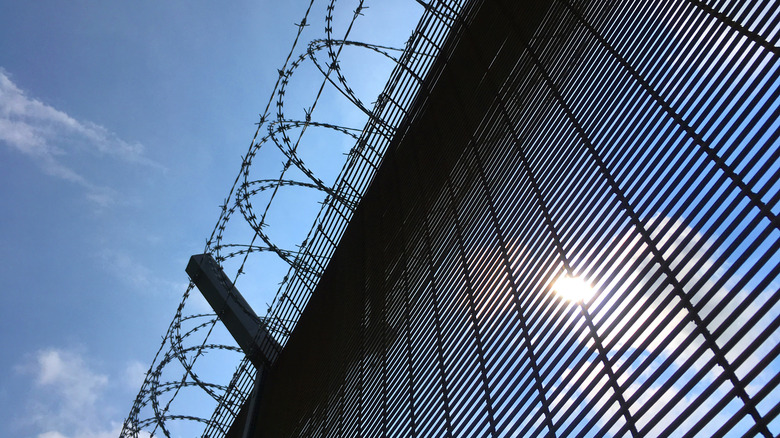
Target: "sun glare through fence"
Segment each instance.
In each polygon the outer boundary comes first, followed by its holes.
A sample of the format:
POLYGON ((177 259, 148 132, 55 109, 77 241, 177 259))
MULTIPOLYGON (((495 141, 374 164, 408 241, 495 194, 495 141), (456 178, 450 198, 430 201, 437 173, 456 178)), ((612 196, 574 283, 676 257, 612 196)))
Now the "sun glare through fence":
POLYGON ((569 301, 581 303, 589 301, 593 296, 595 291, 592 285, 580 277, 564 274, 557 279, 553 287, 554 291, 562 298, 569 301))

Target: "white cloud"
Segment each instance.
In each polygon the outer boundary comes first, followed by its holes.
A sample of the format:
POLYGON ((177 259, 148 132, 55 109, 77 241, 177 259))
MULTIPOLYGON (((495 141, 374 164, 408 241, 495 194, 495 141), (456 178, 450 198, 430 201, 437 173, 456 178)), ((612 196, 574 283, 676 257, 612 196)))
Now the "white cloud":
POLYGON ((125 368, 125 384, 130 389, 136 391, 141 387, 145 379, 146 373, 149 368, 148 364, 144 364, 138 361, 133 361, 125 368))
MULTIPOLYGON (((641 418, 634 417, 639 430, 649 437, 660 437, 663 430, 670 424, 668 420, 678 417, 692 404, 699 393, 691 392, 681 395, 679 387, 673 386, 667 387, 662 383, 645 386, 645 378, 623 387, 625 399, 629 399, 638 394, 637 398, 629 409, 634 413, 641 407, 651 403, 641 418), (662 421, 650 422, 661 410, 669 408, 662 421), (680 398, 674 405, 670 405, 676 397, 680 398)), ((566 388, 574 387, 574 393, 578 395, 582 393, 581 389, 590 385, 593 379, 601 378, 601 385, 609 385, 603 376, 603 363, 588 361, 582 367, 576 369, 566 368, 562 381, 566 388), (583 373, 592 365, 593 369, 583 380, 583 373), (583 382, 575 387, 574 382, 583 382)), ((565 391, 560 392, 557 399, 552 400, 554 412, 569 412, 568 418, 576 417, 592 399, 597 391, 592 389, 586 396, 586 401, 580 406, 573 406, 573 401, 576 397, 564 398, 565 391)), ((705 403, 700 405, 675 429, 677 433, 692 429, 702 417, 707 414, 711 406, 705 403)), ((720 411, 701 429, 701 436, 710 436, 731 417, 730 412, 720 411)), ((596 420, 600 426, 606 426, 605 420, 618 413, 618 403, 610 399, 614 394, 610 387, 606 393, 601 395, 599 407, 608 402, 612 403, 606 413, 596 420)), ((728 397, 722 388, 717 388, 711 398, 728 397)), ((617 425, 626 424, 623 415, 617 417, 617 425)), ((591 410, 586 418, 591 419, 596 410, 591 410)), ((651 367, 654 371, 660 363, 654 362, 651 367)), ((706 377, 703 383, 709 384, 713 381, 706 377)), ((565 422, 566 418, 561 415, 558 421, 565 422)), ((619 361, 614 368, 622 366, 623 362, 619 361)), ((629 366, 631 373, 635 370, 634 366, 629 366)), ((623 385, 625 379, 619 379, 623 385)), ((615 424, 609 424, 614 428, 615 424)))
POLYGON ((67 438, 66 436, 61 434, 61 433, 54 431, 50 431, 38 435, 38 438, 67 438))
POLYGON ((126 386, 132 382, 126 378, 133 376, 133 383, 139 382, 134 373, 142 367, 137 361, 128 364, 123 375, 116 379, 97 371, 86 356, 78 351, 58 348, 48 348, 37 351, 32 359, 17 368, 25 374, 31 376, 32 382, 26 415, 22 416, 23 426, 38 438, 105 438, 118 436, 121 430, 121 418, 122 412, 116 411, 114 403, 120 401, 109 398, 120 393, 124 399, 126 391, 117 391, 112 382, 119 381, 126 386))
POLYGON ((166 294, 175 297, 179 297, 189 284, 185 277, 179 281, 174 281, 158 274, 141 260, 125 252, 111 249, 105 249, 97 253, 98 260, 104 269, 128 287, 136 291, 141 291, 156 295, 166 294))
POLYGON ((106 249, 99 253, 99 258, 104 267, 122 281, 136 289, 141 290, 149 290, 159 288, 159 282, 155 277, 151 269, 125 252, 106 249))
POLYGON ((79 121, 65 113, 29 96, 13 82, 2 68, 0 68, 0 143, 33 159, 45 174, 82 186, 86 190, 88 199, 100 205, 107 205, 114 197, 113 190, 95 184, 66 163, 66 158, 79 153, 107 156, 122 162, 145 165, 160 168, 161 166, 146 158, 143 153, 144 149, 140 143, 128 143, 103 127, 88 121, 79 121))
MULTIPOLYGON (((728 281, 725 286, 717 286, 723 274, 730 267, 726 264, 715 267, 713 261, 719 257, 717 253, 711 258, 706 255, 712 250, 712 243, 682 222, 660 217, 651 219, 658 224, 652 237, 679 279, 689 278, 683 287, 687 290, 697 283, 702 284, 700 291, 691 297, 691 303, 699 308, 700 318, 713 317, 706 328, 711 333, 723 326, 723 332, 716 341, 721 346, 733 338, 740 329, 748 325, 751 317, 758 312, 770 294, 763 294, 755 301, 750 303, 742 312, 734 313, 735 307, 745 301, 752 290, 730 290, 728 281), (717 305, 729 302, 719 313, 714 313, 717 305), (700 302, 708 292, 713 296, 706 302, 700 302), (678 244, 685 236, 690 239, 684 245, 678 244), (662 236, 658 233, 664 228, 668 229, 662 236), (674 234, 678 235, 675 241, 671 240, 674 234)), ((664 295, 650 302, 644 297, 645 291, 652 289, 645 278, 640 278, 637 287, 629 291, 627 286, 637 279, 639 269, 629 272, 630 266, 644 256, 648 263, 654 263, 641 251, 635 251, 627 255, 616 284, 618 289, 609 290, 615 302, 600 326, 622 315, 616 309, 636 298, 642 303, 647 302, 647 309, 643 312, 631 310, 631 316, 618 323, 617 328, 632 326, 623 337, 625 339, 639 329, 644 332, 640 340, 645 339, 661 322, 661 318, 653 319, 649 316, 659 308, 664 295)), ((695 330, 694 323, 686 321, 686 310, 678 310, 649 344, 647 351, 661 350, 666 357, 672 355, 695 330), (667 340, 667 336, 678 327, 682 328, 678 334, 667 340)), ((756 327, 738 341, 727 357, 732 361, 735 355, 743 353, 750 343, 762 337, 768 338, 761 348, 748 356, 747 363, 751 368, 780 341, 777 333, 764 334, 765 322, 756 327)), ((681 366, 688 358, 705 340, 699 335, 685 344, 684 353, 674 361, 681 366)), ((606 343, 612 341, 618 330, 605 334, 606 343)), ((694 369, 700 369, 707 360, 703 357, 694 364, 694 369)), ((671 313, 671 304, 663 307, 662 318, 671 313)), ((675 294, 667 284, 665 294, 675 294)), ((619 242, 623 243, 629 238, 625 235, 619 242)), ((671 303, 679 303, 679 298, 675 297, 671 303)), ((618 342, 616 349, 623 345, 618 342)))
POLYGON ((58 395, 62 403, 60 406, 61 414, 70 414, 79 410, 94 410, 98 396, 102 393, 108 383, 108 376, 94 372, 79 354, 69 351, 53 349, 39 351, 36 356, 35 381, 36 385, 58 395))
MULTIPOLYGON (((37 438, 117 438, 121 432, 121 424, 117 423, 112 423, 111 427, 104 430, 96 431, 95 430, 89 431, 81 431, 75 434, 70 435, 66 435, 56 431, 48 431, 37 435, 37 438)), ((138 437, 145 438, 151 437, 148 433, 142 431, 138 437)))

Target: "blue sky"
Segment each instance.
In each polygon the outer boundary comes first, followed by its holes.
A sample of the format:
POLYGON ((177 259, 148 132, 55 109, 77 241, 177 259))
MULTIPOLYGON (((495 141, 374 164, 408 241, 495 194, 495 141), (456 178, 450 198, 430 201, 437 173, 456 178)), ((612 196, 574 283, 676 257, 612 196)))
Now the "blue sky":
MULTIPOLYGON (((184 267, 190 255, 201 252, 251 140, 260 113, 264 108, 307 2, 240 1, 229 4, 203 1, 71 2, 45 0, 33 2, 0 2, 0 201, 1 264, 0 325, 0 436, 59 438, 116 436, 187 283, 184 267)), ((373 70, 364 67, 365 78, 352 82, 359 92, 382 86, 387 73, 373 70)), ((336 146, 325 161, 332 163, 343 161, 345 146, 336 146)), ((357 40, 374 34, 377 24, 355 30, 357 40)), ((350 112, 341 117, 362 128, 361 118, 350 112)), ((407 36, 391 33, 390 43, 400 46, 407 36)), ((258 172, 279 162, 259 163, 258 172)), ((374 15, 390 14, 378 5, 374 15)), ((323 110, 340 113, 338 104, 323 110)), ((403 21, 403 9, 394 17, 403 21)))
MULTIPOLYGON (((202 1, 72 2, 42 0, 33 2, 0 2, 0 233, 0 276, 5 290, 0 294, 0 436, 59 438, 116 436, 186 287, 185 265, 190 255, 201 252, 256 129, 254 125, 267 102, 307 2, 240 1, 229 4, 202 1)), ((400 47, 414 21, 403 14, 420 13, 414 0, 368 3, 366 25, 356 27, 353 38, 400 47), (398 32, 387 32, 390 23, 403 23, 398 32)), ((346 50, 342 59, 351 82, 365 103, 371 102, 387 76, 387 60, 346 50)), ((311 128, 309 134, 313 147, 300 152, 319 175, 332 174, 350 146, 343 136, 311 128)), ((288 247, 301 240, 295 230, 306 232, 311 220, 302 214, 301 199, 312 199, 294 189, 270 217, 274 237, 288 247)), ((255 268, 239 288, 260 313, 284 271, 282 266, 255 268)), ((323 120, 360 128, 364 118, 330 90, 318 109, 323 120)), ((288 96, 288 105, 301 118, 322 78, 308 65, 290 87, 302 93, 288 96)), ((255 161, 256 175, 277 175, 281 157, 261 157, 255 161)), ((325 3, 319 0, 309 32, 321 38, 325 3)), ((349 17, 355 1, 340 1, 341 20, 349 17)))

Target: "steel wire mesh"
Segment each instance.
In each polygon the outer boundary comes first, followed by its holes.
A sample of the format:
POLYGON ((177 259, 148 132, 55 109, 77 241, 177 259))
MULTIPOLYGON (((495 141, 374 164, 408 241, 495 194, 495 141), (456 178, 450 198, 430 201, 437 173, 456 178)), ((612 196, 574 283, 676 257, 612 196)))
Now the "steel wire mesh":
POLYGON ((265 432, 272 436, 775 436, 780 433, 780 278, 780 61, 780 11, 769 2, 680 0, 613 2, 559 0, 547 2, 474 1, 448 11, 454 18, 452 30, 413 107, 406 114, 405 130, 397 133, 275 369, 263 413, 265 432))

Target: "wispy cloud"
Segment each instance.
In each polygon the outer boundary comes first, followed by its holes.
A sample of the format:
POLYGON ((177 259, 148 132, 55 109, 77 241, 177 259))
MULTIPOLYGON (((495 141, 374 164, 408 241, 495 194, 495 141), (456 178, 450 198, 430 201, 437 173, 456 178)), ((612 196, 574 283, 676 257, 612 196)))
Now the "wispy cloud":
POLYGON ((172 293, 178 297, 187 286, 186 276, 183 281, 175 281, 160 275, 141 260, 129 253, 124 251, 107 248, 96 253, 96 256, 101 266, 118 280, 134 290, 142 291, 146 291, 153 294, 172 293))
POLYGON ((149 364, 144 364, 139 361, 133 361, 125 367, 124 384, 131 390, 136 391, 141 387, 145 379, 149 364))
MULTIPOLYGON (((96 253, 99 263, 106 272, 115 277, 117 281, 134 291, 151 294, 157 296, 166 296, 173 298, 180 299, 182 293, 188 288, 189 281, 185 275, 176 278, 170 277, 157 273, 141 260, 126 252, 112 249, 105 249, 96 253)), ((187 300, 187 311, 196 314, 202 314, 214 312, 212 308, 200 293, 192 293, 187 300)), ((134 385, 137 388, 141 385, 134 385)))
POLYGON ((120 162, 161 168, 161 166, 145 157, 143 146, 139 143, 126 142, 105 128, 89 121, 80 121, 57 109, 29 96, 15 84, 4 70, 0 67, 0 143, 33 159, 46 174, 81 186, 86 189, 87 197, 97 204, 104 205, 111 202, 114 194, 112 189, 94 183, 66 163, 66 157, 80 152, 109 157, 120 162))

